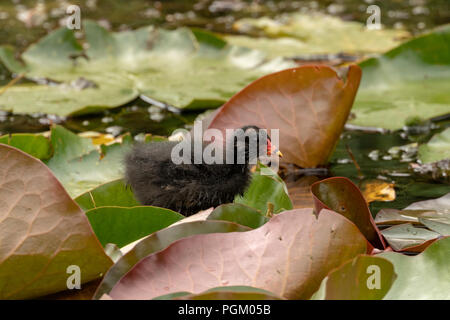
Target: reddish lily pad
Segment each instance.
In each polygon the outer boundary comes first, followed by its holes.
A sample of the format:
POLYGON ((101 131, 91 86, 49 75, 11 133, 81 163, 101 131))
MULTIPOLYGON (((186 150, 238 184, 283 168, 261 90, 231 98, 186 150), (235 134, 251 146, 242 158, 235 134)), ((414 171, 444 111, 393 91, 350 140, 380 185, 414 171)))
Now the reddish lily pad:
POLYGON ((191 292, 196 294, 218 286, 250 286, 267 290, 286 299, 308 299, 318 288, 321 281, 329 271, 357 255, 367 251, 367 241, 354 224, 341 215, 329 210, 323 210, 317 218, 311 209, 299 209, 283 212, 275 216, 263 226, 257 229, 243 233, 209 234, 197 235, 177 241, 164 250, 144 258, 116 283, 109 294, 114 299, 151 299, 162 295, 180 291, 191 292))
POLYGON ((314 183, 311 188, 315 204, 316 212, 319 213, 323 208, 333 210, 341 214, 353 222, 360 230, 373 247, 380 249, 385 249, 385 244, 380 232, 373 219, 365 199, 358 187, 350 180, 344 177, 333 177, 314 183))
POLYGON ((197 234, 233 232, 241 232, 251 230, 248 228, 231 222, 219 221, 196 221, 192 222, 185 222, 156 232, 146 237, 139 242, 128 252, 113 265, 106 274, 96 292, 93 299, 100 299, 104 294, 108 294, 116 283, 130 270, 142 259, 149 255, 162 250, 177 240, 197 234))
POLYGON ((332 68, 325 66, 314 66, 310 65, 284 70, 260 78, 249 85, 236 94, 213 115, 209 128, 216 128, 225 132, 225 129, 235 129, 249 124, 268 129, 279 129, 279 149, 283 152, 285 161, 304 167, 314 167, 326 163, 332 152, 347 119, 360 82, 361 74, 360 68, 354 65, 350 66, 344 82, 332 68))
POLYGON ((82 283, 88 282, 101 276, 112 264, 93 232, 85 215, 75 202, 71 199, 60 183, 46 166, 42 162, 15 148, 0 143, 0 241, 1 245, 0 256, 0 299, 19 299, 39 297, 67 289, 68 267, 74 265, 80 267, 82 283))

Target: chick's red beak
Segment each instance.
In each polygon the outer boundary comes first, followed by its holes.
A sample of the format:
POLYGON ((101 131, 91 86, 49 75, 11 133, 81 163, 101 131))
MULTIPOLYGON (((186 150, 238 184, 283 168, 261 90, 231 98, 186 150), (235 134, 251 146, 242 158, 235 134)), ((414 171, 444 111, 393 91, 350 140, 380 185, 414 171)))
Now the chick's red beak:
POLYGON ((276 154, 281 158, 283 155, 276 147, 272 145, 270 140, 267 140, 267 155, 271 156, 272 154, 276 154))

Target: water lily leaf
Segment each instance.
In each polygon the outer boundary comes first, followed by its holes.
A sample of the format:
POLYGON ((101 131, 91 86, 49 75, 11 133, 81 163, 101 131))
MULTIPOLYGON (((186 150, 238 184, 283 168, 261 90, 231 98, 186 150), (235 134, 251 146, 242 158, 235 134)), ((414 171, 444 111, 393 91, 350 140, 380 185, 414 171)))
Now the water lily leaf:
POLYGON ((54 86, 36 85, 32 84, 18 85, 8 88, 4 93, 0 95, 0 109, 14 112, 15 113, 39 113, 54 114, 62 116, 73 116, 99 112, 107 108, 114 108, 129 102, 137 98, 139 94, 137 90, 129 87, 123 87, 128 83, 132 85, 131 81, 127 79, 115 79, 113 74, 95 80, 103 82, 96 88, 77 89, 70 84, 62 84, 54 86))
POLYGON ((440 133, 436 134, 430 139, 428 143, 421 145, 418 150, 418 156, 422 163, 428 163, 435 162, 446 159, 450 159, 450 127, 440 133))
POLYGON ((130 207, 140 206, 140 203, 136 200, 134 195, 130 187, 126 187, 122 179, 118 179, 104 184, 82 194, 75 199, 82 209, 86 211, 94 208, 107 206, 130 207))
POLYGON ((396 275, 393 264, 387 259, 376 256, 359 255, 333 271, 323 280, 320 288, 311 299, 318 300, 381 300, 387 293, 390 289, 397 276, 396 275))
MULTIPOLYGON (((411 251, 417 252, 417 248, 412 250, 412 247, 416 247, 428 242, 428 246, 431 243, 430 240, 434 240, 441 236, 439 233, 435 232, 422 228, 415 227, 410 223, 397 225, 383 230, 381 232, 391 247, 396 251, 411 251)), ((424 249, 422 245, 420 252, 424 249)))
POLYGON ((384 242, 378 229, 373 219, 365 199, 361 192, 356 185, 347 178, 343 177, 333 177, 314 183, 311 187, 316 210, 317 213, 321 212, 322 208, 330 209, 341 214, 353 222, 365 236, 372 246, 379 249, 385 248, 384 242))
POLYGON ((177 240, 197 234, 217 233, 236 232, 248 231, 249 228, 232 223, 223 221, 196 221, 170 226, 170 227, 156 232, 146 237, 140 241, 115 264, 110 268, 104 277, 95 294, 93 299, 100 299, 104 294, 108 294, 116 283, 137 263, 142 259, 151 254, 162 250, 177 240))
POLYGON ((249 286, 227 286, 225 287, 218 287, 207 290, 204 292, 196 294, 192 294, 188 292, 181 292, 173 293, 155 298, 153 300, 282 300, 282 298, 270 292, 258 288, 254 288, 249 286))
POLYGON ((420 217, 419 222, 424 225, 431 230, 437 232, 441 235, 446 236, 450 236, 450 217, 447 216, 447 223, 442 222, 420 217))
POLYGON ((51 140, 54 150, 54 156, 46 163, 55 175, 61 182, 72 197, 75 198, 88 191, 98 186, 110 181, 119 179, 123 177, 123 157, 131 145, 133 139, 128 135, 124 136, 121 143, 116 143, 107 146, 103 145, 98 149, 89 138, 82 138, 60 126, 53 126, 51 132, 51 140))
POLYGON ((257 228, 261 226, 269 220, 269 218, 265 216, 258 210, 248 206, 237 203, 232 204, 227 204, 221 205, 214 209, 214 211, 208 216, 207 220, 220 220, 234 222, 238 224, 243 225, 249 227, 253 229, 257 228))
POLYGON ((270 136, 272 129, 279 130, 279 148, 284 155, 283 160, 304 167, 313 167, 326 163, 333 150, 349 114, 359 83, 362 71, 356 66, 350 66, 347 76, 346 81, 341 80, 334 70, 326 66, 303 66, 282 71, 265 76, 255 81, 234 96, 215 113, 208 127, 222 130, 225 135, 225 129, 236 129, 246 125, 254 125, 268 130, 270 136))
POLYGON ((53 32, 28 48, 21 56, 23 65, 13 59, 13 54, 10 48, 1 48, 0 58, 8 69, 15 72, 24 72, 26 77, 32 79, 50 79, 58 85, 20 85, 9 88, 0 96, 0 108, 24 113, 41 112, 66 116, 97 112, 102 109, 116 107, 130 101, 143 94, 151 99, 180 108, 194 109, 218 107, 244 86, 263 75, 293 66, 293 63, 281 59, 266 61, 264 53, 254 50, 228 45, 216 36, 207 32, 193 32, 185 28, 169 31, 150 26, 131 31, 111 33, 92 21, 86 21, 84 26, 85 43, 88 48, 84 53, 81 45, 76 39, 73 31, 64 27, 53 32))
POLYGON ((389 291, 384 298, 387 300, 426 300, 441 299, 446 300, 450 299, 450 266, 448 259, 450 252, 450 237, 433 242, 425 251, 416 256, 407 256, 399 253, 389 252, 382 253, 376 256, 387 259, 392 263, 397 274, 397 278, 389 291))
POLYGON ((421 201, 413 203, 406 207, 405 210, 435 210, 439 212, 446 213, 450 214, 450 193, 448 193, 443 196, 439 198, 421 201))
POLYGON ((21 150, 30 155, 41 160, 45 160, 49 159, 52 155, 53 151, 50 141, 45 137, 41 135, 35 134, 25 134, 20 133, 16 134, 0 136, 0 143, 9 145, 21 150))
POLYGON ((295 38, 287 37, 274 38, 260 37, 253 37, 242 35, 227 35, 223 37, 231 44, 242 47, 246 47, 261 51, 266 53, 268 57, 272 58, 281 57, 294 58, 318 53, 324 51, 324 49, 319 47, 313 46, 308 43, 295 38))
POLYGON ((424 120, 450 112, 450 95, 448 89, 450 85, 450 25, 446 25, 432 32, 420 36, 407 42, 377 58, 369 59, 359 64, 363 71, 363 77, 359 91, 352 111, 357 116, 351 123, 364 126, 380 127, 390 129, 399 129, 413 121, 424 120))
POLYGON ((381 231, 393 249, 397 251, 402 251, 421 252, 438 237, 450 235, 450 193, 439 198, 414 203, 402 210, 390 209, 383 209, 379 211, 375 219, 376 225, 392 225, 396 226, 381 231), (428 229, 422 228, 427 227, 428 229))
POLYGON ((80 267, 82 284, 97 278, 111 266, 112 262, 105 254, 93 232, 85 215, 71 198, 48 168, 38 160, 15 148, 0 144, 0 217, 0 242, 2 246, 0 253, 0 299, 22 299, 43 296, 67 289, 68 267, 74 265, 80 267))
POLYGON ((384 52, 397 46, 404 38, 409 36, 408 32, 401 30, 391 30, 387 29, 375 30, 368 29, 366 25, 357 22, 345 21, 339 18, 322 14, 305 14, 294 13, 283 15, 275 20, 267 17, 257 18, 246 18, 236 21, 233 26, 237 31, 253 35, 264 35, 268 37, 279 39, 253 38, 241 36, 228 36, 224 38, 231 43, 261 50, 266 52, 271 56, 284 56, 293 57, 308 54, 352 53, 354 54, 384 52))
POLYGON ((432 218, 433 220, 448 219, 449 215, 444 213, 432 210, 408 210, 386 209, 381 209, 377 214, 375 218, 375 223, 378 225, 394 225, 406 223, 410 223, 414 225, 420 224, 419 219, 422 217, 427 218, 432 218))
POLYGON ((125 275, 118 281, 109 294, 114 299, 150 299, 173 292, 186 291, 196 294, 217 286, 230 285, 244 285, 263 289, 287 299, 307 299, 317 290, 323 277, 331 270, 357 255, 365 252, 367 242, 356 226, 340 214, 324 209, 317 218, 311 209, 298 209, 280 213, 260 228, 246 232, 238 233, 196 235, 177 241, 164 250, 148 256, 140 261, 125 275))
POLYGON ((82 284, 81 289, 73 290, 69 289, 53 294, 44 297, 40 297, 39 300, 91 300, 95 291, 99 284, 101 280, 99 278, 88 283, 82 284))
POLYGON ((243 196, 236 196, 234 202, 248 206, 257 209, 262 214, 266 214, 269 207, 268 203, 273 204, 273 213, 277 213, 284 209, 284 210, 288 210, 292 209, 292 204, 288 195, 285 190, 286 190, 284 183, 276 180, 270 176, 255 173, 252 175, 252 179, 250 185, 245 192, 243 196))
POLYGON ((114 243, 120 248, 134 241, 166 227, 184 218, 184 216, 171 210, 163 208, 148 206, 142 206, 129 208, 123 207, 108 207, 101 207, 89 210, 86 214, 97 237, 104 247, 108 243, 114 243))

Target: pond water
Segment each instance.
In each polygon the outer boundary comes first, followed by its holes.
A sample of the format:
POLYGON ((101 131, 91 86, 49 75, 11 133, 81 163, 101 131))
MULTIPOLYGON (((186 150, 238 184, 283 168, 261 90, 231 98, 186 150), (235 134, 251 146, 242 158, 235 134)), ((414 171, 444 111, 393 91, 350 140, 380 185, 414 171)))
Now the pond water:
POLYGON ((430 176, 421 175, 414 173, 409 164, 417 159, 414 146, 408 151, 398 151, 398 147, 426 141, 435 133, 450 125, 450 121, 443 121, 434 125, 434 130, 423 126, 423 130, 419 135, 401 131, 386 134, 378 133, 369 133, 357 131, 347 131, 343 133, 330 162, 330 173, 334 176, 344 176, 349 178, 356 184, 361 187, 363 183, 375 179, 395 184, 396 201, 381 202, 376 200, 369 205, 373 215, 383 208, 401 209, 414 202, 439 197, 450 192, 449 180, 443 178, 437 182, 430 176), (348 146, 361 170, 362 177, 358 176, 358 171, 347 150, 348 146))
MULTIPOLYGON (((304 12, 322 12, 340 17, 346 20, 365 22, 368 16, 366 12, 367 6, 371 4, 380 5, 382 12, 381 22, 388 27, 408 29, 413 34, 450 21, 450 0, 438 0, 378 1, 373 0, 357 1, 352 0, 326 1, 194 1, 89 0, 74 1, 69 3, 79 5, 82 9, 82 17, 99 21, 102 25, 113 30, 127 30, 150 24, 171 28, 179 26, 192 26, 205 28, 213 31, 233 33, 232 25, 235 20, 245 17, 275 16, 280 13, 297 11, 304 12)), ((361 182, 354 164, 350 161, 346 146, 352 151, 365 179, 377 178, 395 182, 397 198, 394 202, 375 202, 371 204, 374 213, 383 207, 403 208, 411 202, 440 196, 450 190, 447 183, 434 181, 430 178, 414 175, 408 167, 409 161, 388 157, 390 148, 426 139, 449 124, 444 121, 437 125, 434 129, 415 136, 401 131, 387 134, 350 131, 344 133, 331 160, 330 171, 332 175, 340 175, 349 177, 357 184, 361 182), (380 154, 379 160, 373 160, 368 156, 374 152, 380 154)), ((49 115, 19 115, 0 111, 0 134, 20 132, 40 132, 48 130, 51 123, 59 123, 76 132, 80 132, 93 130, 118 135, 125 132, 136 134, 143 132, 167 136, 177 128, 190 126, 198 114, 194 112, 175 113, 152 106, 139 99, 123 107, 84 117, 64 119, 49 115)), ((64 7, 67 1, 54 1, 2 0, 0 6, 0 43, 12 45, 22 50, 30 44, 62 24, 65 13, 64 7)), ((11 75, 0 65, 0 85, 11 81, 11 75)))
POLYGON ((2 44, 9 43, 21 49, 60 25, 65 14, 64 8, 67 3, 80 5, 83 18, 97 20, 114 30, 123 30, 153 24, 169 28, 180 26, 191 26, 200 27, 219 32, 234 33, 232 25, 235 20, 245 17, 258 17, 265 16, 272 17, 284 12, 321 12, 341 17, 345 20, 365 22, 369 16, 366 12, 368 6, 374 4, 381 8, 381 23, 388 27, 395 28, 404 28, 414 33, 439 25, 450 22, 450 4, 448 0, 394 0, 390 1, 374 0, 363 0, 280 1, 204 0, 197 1, 189 0, 146 1, 142 0, 74 0, 70 1, 62 0, 2 0, 0 6, 0 38, 2 44), (29 18, 32 12, 34 17, 29 18))

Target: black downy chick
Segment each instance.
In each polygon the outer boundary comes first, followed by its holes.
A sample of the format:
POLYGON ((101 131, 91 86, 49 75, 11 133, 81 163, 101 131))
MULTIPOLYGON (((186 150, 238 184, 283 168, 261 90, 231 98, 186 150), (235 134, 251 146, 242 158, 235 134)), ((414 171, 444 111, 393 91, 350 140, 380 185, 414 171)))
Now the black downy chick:
POLYGON ((251 178, 249 163, 254 163, 255 159, 261 155, 270 154, 275 151, 266 133, 263 129, 261 142, 259 138, 260 129, 255 126, 246 126, 237 131, 228 147, 224 151, 224 164, 207 164, 203 162, 199 164, 194 164, 194 155, 192 151, 190 164, 175 164, 171 159, 172 148, 180 142, 157 142, 142 144, 137 144, 125 158, 125 182, 130 185, 137 199, 144 205, 149 205, 167 208, 188 216, 211 207, 215 207, 221 204, 233 202, 236 195, 242 195, 248 186, 251 178), (234 154, 233 164, 225 164, 226 153, 232 147, 234 154), (244 139, 237 139, 239 133, 244 133, 244 139), (266 147, 267 152, 262 152, 260 146, 266 147), (257 146, 256 149, 248 146, 257 146), (242 151, 245 155, 242 159, 242 151))

